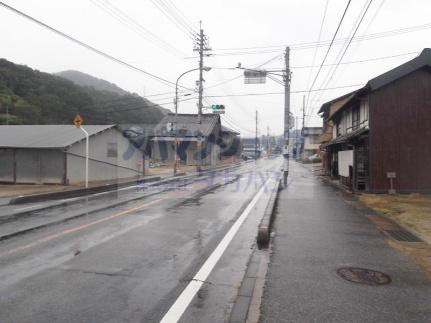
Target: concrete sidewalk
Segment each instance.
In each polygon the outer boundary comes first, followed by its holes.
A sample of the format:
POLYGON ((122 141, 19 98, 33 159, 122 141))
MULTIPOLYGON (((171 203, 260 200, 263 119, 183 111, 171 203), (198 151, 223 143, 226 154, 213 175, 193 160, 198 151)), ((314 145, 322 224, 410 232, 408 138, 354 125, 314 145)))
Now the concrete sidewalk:
POLYGON ((367 219, 368 212, 354 206, 355 202, 352 197, 318 180, 309 169, 292 161, 289 186, 280 193, 274 229, 275 234, 261 308, 260 322, 270 323, 283 322, 429 322, 431 315, 431 280, 408 256, 390 247, 382 234, 372 222, 367 219), (388 284, 375 286, 350 282, 337 275, 337 269, 343 267, 358 267, 375 270, 388 274, 392 281, 388 284))

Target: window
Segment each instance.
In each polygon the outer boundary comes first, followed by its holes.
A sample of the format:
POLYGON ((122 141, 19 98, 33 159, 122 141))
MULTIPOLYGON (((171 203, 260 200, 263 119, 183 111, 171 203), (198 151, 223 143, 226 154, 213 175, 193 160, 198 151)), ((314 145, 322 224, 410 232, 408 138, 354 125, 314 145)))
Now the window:
POLYGON ((116 158, 118 155, 117 143, 108 143, 107 146, 107 157, 112 157, 116 158))
POLYGON ((360 109, 359 107, 355 107, 353 110, 352 115, 352 129, 353 131, 358 129, 360 124, 360 109))
POLYGON ((368 97, 361 100, 360 115, 360 124, 362 125, 366 125, 368 124, 369 104, 368 97))
POLYGON ((310 136, 308 137, 309 143, 310 144, 318 144, 319 142, 319 136, 317 135, 312 135, 314 136, 310 136))

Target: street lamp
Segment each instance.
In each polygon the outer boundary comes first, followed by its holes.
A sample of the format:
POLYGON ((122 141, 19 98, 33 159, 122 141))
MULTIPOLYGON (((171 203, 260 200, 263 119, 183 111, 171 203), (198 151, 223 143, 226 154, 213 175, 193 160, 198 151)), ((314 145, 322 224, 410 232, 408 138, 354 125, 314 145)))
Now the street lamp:
MULTIPOLYGON (((177 78, 175 86, 175 97, 174 101, 175 111, 174 129, 175 133, 174 152, 174 157, 173 172, 174 176, 176 175, 177 171, 177 138, 178 140, 177 133, 177 128, 178 108, 178 83, 181 78, 182 77, 187 74, 194 71, 199 70, 201 69, 199 68, 194 68, 183 73, 177 78)), ((212 67, 203 67, 204 72, 205 71, 210 71, 212 67)))

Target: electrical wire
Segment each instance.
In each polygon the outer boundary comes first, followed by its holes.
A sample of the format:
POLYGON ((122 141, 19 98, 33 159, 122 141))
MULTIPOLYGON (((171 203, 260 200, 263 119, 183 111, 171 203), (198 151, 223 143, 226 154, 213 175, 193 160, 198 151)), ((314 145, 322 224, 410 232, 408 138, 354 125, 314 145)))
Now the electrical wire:
MULTIPOLYGON (((231 93, 232 94, 214 95, 207 95, 204 97, 208 98, 231 97, 252 96, 276 95, 284 94, 284 92, 266 92, 262 93, 241 93, 237 94, 231 93)), ((328 88, 322 89, 313 89, 312 92, 318 91, 329 90, 339 89, 343 88, 356 87, 362 86, 364 84, 352 84, 350 85, 346 85, 328 88)), ((292 94, 297 93, 307 93, 311 90, 306 89, 304 90, 297 90, 291 91, 292 94)))
MULTIPOLYGON (((326 0, 326 2, 325 6, 321 23, 319 30, 318 38, 317 43, 320 43, 322 33, 325 20, 327 12, 328 4, 329 4, 329 0, 326 0)), ((316 46, 315 51, 314 50, 311 66, 313 66, 314 65, 317 54, 319 47, 316 46)), ((311 68, 309 72, 308 78, 307 81, 307 88, 309 87, 313 70, 313 68, 311 68)))
POLYGON ((192 31, 194 31, 198 30, 197 26, 176 6, 173 2, 169 0, 165 0, 179 15, 189 27, 192 31))
MULTIPOLYGON (((323 87, 328 86, 332 80, 338 68, 348 49, 361 24, 362 24, 363 20, 367 13, 373 0, 369 0, 364 12, 362 13, 361 17, 354 30, 353 34, 345 47, 332 72, 329 73, 331 73, 329 78, 328 81, 323 83, 323 87)), ((324 89, 323 91, 319 93, 319 101, 322 96, 325 91, 324 89)), ((313 113, 309 113, 307 114, 311 114, 313 113)), ((320 101, 315 102, 317 103, 320 101)))
POLYGON ((90 0, 93 4, 115 19, 128 28, 137 34, 141 37, 153 43, 154 45, 171 54, 178 57, 183 57, 184 53, 170 44, 165 41, 147 29, 139 23, 129 15, 114 5, 108 0, 90 0))
MULTIPOLYGON (((81 46, 108 59, 127 67, 138 72, 140 72, 166 85, 171 87, 175 87, 175 83, 172 82, 128 63, 109 54, 77 39, 56 29, 37 19, 32 17, 29 15, 3 2, 0 2, 0 6, 2 6, 7 9, 47 29, 81 46)), ((186 89, 191 90, 182 86, 179 86, 186 89)))
MULTIPOLYGON (((272 45, 270 46, 247 47, 239 48, 212 49, 214 57, 215 56, 246 55, 251 54, 280 53, 287 45, 272 45), (242 50, 239 52, 228 52, 216 53, 223 50, 242 50)), ((408 33, 431 29, 431 23, 426 24, 418 25, 385 31, 357 36, 353 38, 352 42, 358 42, 366 40, 370 40, 387 37, 395 36, 408 33)), ((290 46, 290 51, 314 49, 317 47, 325 47, 331 45, 331 40, 324 40, 326 41, 314 42, 308 42, 292 44, 290 46)), ((349 37, 344 38, 339 38, 334 40, 333 45, 343 44, 349 37)), ((196 56, 191 57, 186 57, 186 59, 196 58, 196 56)))
POLYGON ((188 37, 192 40, 196 40, 195 39, 196 32, 193 30, 191 30, 183 24, 178 21, 174 16, 168 6, 163 2, 159 0, 151 0, 151 1, 156 8, 164 15, 181 31, 188 37))
MULTIPOLYGON (((222 81, 211 86, 206 87, 206 89, 212 88, 229 83, 242 77, 243 76, 243 72, 241 72, 241 74, 232 78, 222 81)), ((255 69, 260 68, 281 57, 282 54, 277 54, 277 55, 261 63, 254 67, 252 68, 255 69)))
POLYGON ((318 77, 331 49, 335 39, 341 26, 351 2, 351 0, 348 0, 348 2, 345 8, 341 18, 339 22, 330 44, 320 65, 312 83, 310 87, 310 91, 307 95, 306 106, 307 108, 309 100, 311 90, 312 90, 316 82, 318 77))
MULTIPOLYGON (((340 65, 345 65, 375 61, 379 61, 381 60, 395 58, 416 54, 420 53, 417 51, 413 51, 415 52, 400 53, 400 54, 385 56, 371 58, 359 60, 351 61, 340 62, 339 66, 340 65)), ((306 65, 302 66, 293 66, 289 68, 296 69, 303 69, 307 68, 318 67, 318 65, 313 66, 311 65, 306 65)), ((333 63, 329 64, 325 64, 322 66, 333 66, 338 64, 336 63, 333 63)))
MULTIPOLYGON (((366 12, 367 11, 372 0, 366 0, 350 30, 348 34, 348 39, 347 37, 339 50, 334 62, 339 62, 339 60, 343 55, 344 51, 350 44, 351 39, 353 38, 357 30, 357 28, 360 24, 366 12)), ((338 68, 339 63, 334 63, 336 64, 332 65, 321 83, 320 87, 323 88, 327 86, 327 82, 331 75, 334 70, 338 68)), ((314 100, 319 96, 321 98, 323 91, 317 93, 315 92, 311 100, 310 105, 313 105, 314 100)), ((306 105, 306 114, 312 114, 309 111, 310 107, 306 105)), ((307 104, 309 101, 309 97, 307 97, 307 104)))

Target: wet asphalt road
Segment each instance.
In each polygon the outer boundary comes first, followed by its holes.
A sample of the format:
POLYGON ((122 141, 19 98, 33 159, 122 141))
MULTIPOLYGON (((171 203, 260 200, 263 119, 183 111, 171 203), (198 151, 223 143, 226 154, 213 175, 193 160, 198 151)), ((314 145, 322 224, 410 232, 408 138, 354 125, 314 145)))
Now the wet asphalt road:
MULTIPOLYGON (((0 322, 158 322, 168 310, 187 284, 267 179, 271 180, 272 172, 280 169, 281 159, 248 163, 229 174, 228 181, 223 173, 216 178, 193 183, 184 188, 164 192, 117 207, 31 232, 0 242, 0 322)), ((270 192, 262 196, 219 261, 201 290, 184 312, 181 322, 223 322, 228 316, 254 245, 256 230, 270 192)), ((83 203, 39 213, 37 217, 65 217, 69 213, 88 206, 83 203)), ((37 216, 23 220, 24 224, 17 221, 10 225, 29 225, 37 216)), ((106 197, 90 203, 109 203, 106 197)))
POLYGON ((423 271, 414 263, 413 259, 389 246, 383 235, 366 216, 372 211, 359 207, 350 196, 318 180, 306 166, 292 162, 288 187, 280 193, 274 228, 275 233, 264 293, 260 322, 265 323, 356 322, 418 322, 422 323, 431 322, 431 281, 423 271), (366 268, 381 271, 391 276, 392 282, 387 285, 373 286, 353 283, 342 279, 336 273, 337 268, 350 266, 366 268))

